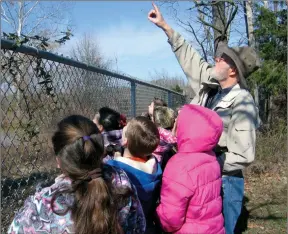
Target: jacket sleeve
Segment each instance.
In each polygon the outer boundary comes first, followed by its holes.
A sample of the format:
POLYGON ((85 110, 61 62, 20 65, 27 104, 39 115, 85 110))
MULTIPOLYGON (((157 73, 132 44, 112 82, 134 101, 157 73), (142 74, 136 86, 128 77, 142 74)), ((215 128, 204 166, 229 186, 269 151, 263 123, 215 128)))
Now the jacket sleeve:
POLYGON ((177 143, 177 138, 171 134, 173 133, 167 130, 165 131, 159 131, 160 134, 164 141, 170 144, 174 144, 177 143))
POLYGON ((230 123, 228 127, 227 146, 228 152, 225 153, 225 159, 224 163, 223 172, 227 172, 236 170, 243 169, 253 162, 255 157, 256 133, 256 129, 258 128, 259 120, 258 112, 256 106, 252 97, 249 93, 245 91, 245 93, 240 95, 236 99, 233 105, 232 111, 232 115, 230 123))
POLYGON ((191 45, 187 43, 183 37, 178 33, 174 31, 172 37, 168 39, 168 43, 170 44, 175 55, 190 84, 194 92, 198 93, 202 82, 208 82, 210 78, 210 73, 211 67, 200 55, 191 45))
MULTIPOLYGON (((188 181, 182 176, 189 176, 186 170, 185 173, 180 173, 179 177, 176 179, 174 175, 174 180, 172 179, 173 177, 165 174, 169 174, 164 172, 162 182, 160 203, 156 210, 158 218, 164 231, 169 232, 174 232, 180 229, 184 223, 188 204, 192 196, 193 192, 180 182, 178 178, 182 178, 182 181, 188 181)), ((169 173, 169 163, 165 170, 169 173)))

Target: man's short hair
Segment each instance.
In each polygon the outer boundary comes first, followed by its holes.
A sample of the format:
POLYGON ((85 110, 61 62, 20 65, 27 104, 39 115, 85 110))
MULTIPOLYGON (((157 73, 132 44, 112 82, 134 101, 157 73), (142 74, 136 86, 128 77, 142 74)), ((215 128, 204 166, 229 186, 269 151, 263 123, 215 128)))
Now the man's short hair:
POLYGON ((163 106, 158 106, 154 108, 153 119, 156 126, 161 127, 168 130, 172 128, 174 124, 176 115, 175 114, 174 110, 173 110, 170 108, 163 106))
POLYGON ((125 134, 126 139, 127 137, 127 147, 130 152, 133 156, 140 157, 144 157, 150 155, 157 147, 159 143, 160 139, 158 130, 156 126, 152 121, 147 118, 143 116, 139 116, 135 118, 134 118, 128 123, 127 128, 125 134))
POLYGON ((167 103, 163 100, 159 98, 154 97, 153 103, 154 101, 154 107, 159 106, 163 106, 167 107, 167 103))

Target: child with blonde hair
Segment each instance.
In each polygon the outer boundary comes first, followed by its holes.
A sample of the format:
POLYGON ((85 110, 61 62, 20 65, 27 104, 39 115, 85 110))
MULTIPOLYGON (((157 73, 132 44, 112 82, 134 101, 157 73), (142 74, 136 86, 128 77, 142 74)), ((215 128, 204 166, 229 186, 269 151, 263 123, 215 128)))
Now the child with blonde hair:
POLYGON ((169 159, 175 152, 177 141, 176 137, 172 134, 172 130, 174 126, 176 116, 174 111, 170 108, 162 106, 158 106, 154 108, 153 119, 155 124, 158 128, 159 133, 160 137, 160 141, 159 144, 153 153, 153 154, 158 160, 161 165, 162 165, 163 160, 164 162, 162 169, 164 169, 165 165, 169 159))

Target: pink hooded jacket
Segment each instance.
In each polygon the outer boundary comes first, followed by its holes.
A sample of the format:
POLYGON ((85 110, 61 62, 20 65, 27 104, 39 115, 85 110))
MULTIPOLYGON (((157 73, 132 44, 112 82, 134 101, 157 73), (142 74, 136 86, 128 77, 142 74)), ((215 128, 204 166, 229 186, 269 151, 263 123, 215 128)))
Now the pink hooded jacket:
POLYGON ((157 209, 157 213, 161 224, 164 231, 181 234, 224 234, 224 220, 222 214, 222 200, 220 194, 222 181, 221 176, 220 167, 212 150, 216 145, 222 133, 223 125, 221 118, 215 112, 203 107, 196 105, 185 105, 181 110, 177 120, 177 131, 178 153, 169 160, 163 175, 161 194, 161 202, 157 209))

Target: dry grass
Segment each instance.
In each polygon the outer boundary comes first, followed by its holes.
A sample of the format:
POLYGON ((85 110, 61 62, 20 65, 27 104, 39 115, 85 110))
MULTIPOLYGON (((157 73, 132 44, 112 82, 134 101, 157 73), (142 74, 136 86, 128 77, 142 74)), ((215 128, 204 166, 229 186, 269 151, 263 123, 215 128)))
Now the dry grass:
POLYGON ((255 162, 247 168, 247 174, 254 174, 258 175, 267 173, 268 172, 277 173, 279 165, 287 161, 287 130, 286 123, 278 122, 280 123, 275 123, 274 128, 272 129, 257 133, 256 151, 255 162))
POLYGON ((259 176, 250 176, 246 177, 245 186, 245 190, 246 200, 245 205, 247 209, 246 214, 248 217, 248 228, 245 233, 253 234, 260 233, 278 234, 282 233, 286 233, 287 209, 287 181, 286 172, 287 166, 284 164, 279 165, 279 169, 277 174, 273 173, 266 173, 259 176))
POLYGON ((261 233, 278 234, 287 232, 287 179, 286 175, 287 167, 287 163, 286 159, 287 155, 287 130, 286 126, 279 124, 273 129, 267 132, 258 134, 256 153, 256 160, 245 172, 245 208, 242 218, 247 219, 241 225, 246 229, 244 233, 251 234, 261 233))

